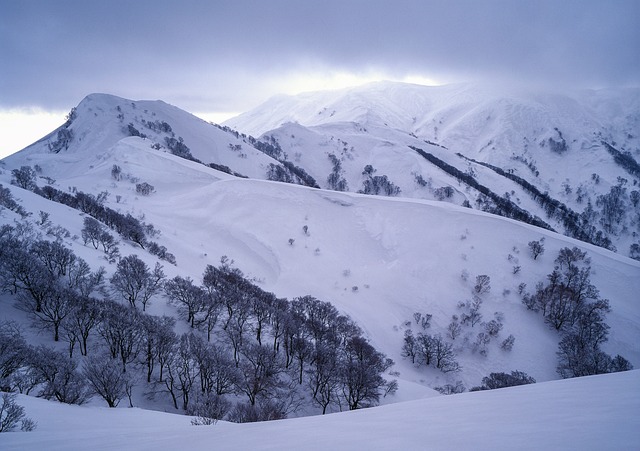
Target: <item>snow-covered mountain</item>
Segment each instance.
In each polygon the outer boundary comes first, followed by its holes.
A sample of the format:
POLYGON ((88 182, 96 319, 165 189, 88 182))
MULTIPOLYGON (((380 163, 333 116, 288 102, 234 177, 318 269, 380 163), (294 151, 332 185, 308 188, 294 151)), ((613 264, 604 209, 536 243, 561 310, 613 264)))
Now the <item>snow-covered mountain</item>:
POLYGON ((332 91, 309 92, 293 96, 279 95, 250 111, 229 120, 224 124, 258 137, 291 121, 309 127, 345 122, 395 129, 409 133, 464 153, 473 158, 484 156, 483 161, 499 164, 507 161, 512 153, 520 153, 527 147, 523 141, 528 141, 530 146, 537 142, 559 138, 557 129, 566 136, 568 150, 578 150, 592 147, 594 134, 601 139, 614 141, 623 150, 635 150, 640 143, 636 132, 639 120, 640 92, 635 89, 563 92, 543 92, 518 88, 481 86, 466 84, 438 86, 425 86, 394 82, 375 82, 363 86, 332 91))
MULTIPOLYGON (((276 161, 230 134, 178 108, 160 101, 133 101, 106 94, 90 94, 69 114, 67 123, 50 134, 9 159, 29 158, 30 154, 48 154, 54 160, 85 161, 89 158, 98 160, 127 136, 136 136, 147 140, 150 144, 155 144, 158 149, 171 150, 176 154, 202 160, 204 164, 213 163, 229 167, 239 174, 256 178, 264 177, 267 165, 276 161)), ((49 176, 56 177, 59 175, 54 173, 49 176)), ((64 173, 68 176, 76 174, 64 173)))
POLYGON ((473 176, 477 182, 540 218, 561 233, 617 250, 625 255, 638 254, 639 219, 637 210, 640 146, 640 91, 636 89, 613 91, 583 91, 559 94, 504 87, 491 88, 468 85, 429 87, 391 82, 381 82, 348 89, 275 97, 253 110, 227 121, 224 125, 249 134, 275 138, 288 157, 304 168, 325 188, 336 188, 328 178, 335 167, 333 156, 340 162, 339 173, 347 189, 354 192, 363 189, 365 164, 371 165, 401 189, 402 196, 450 201, 459 205, 466 201, 473 206, 504 214, 490 205, 478 205, 479 192, 459 177, 444 172, 406 146, 421 148, 462 172, 473 176), (620 203, 629 206, 606 210, 603 205, 611 200, 612 189, 620 194, 620 203))
MULTIPOLYGON (((625 217, 608 236, 617 244, 634 242, 638 211, 630 199, 639 178, 626 175, 626 184, 615 180, 626 173, 603 143, 638 156, 632 131, 634 95, 591 93, 589 114, 582 104, 562 98, 549 102, 491 100, 488 93, 463 86, 428 88, 395 84, 376 84, 353 90, 278 99, 230 123, 239 131, 210 124, 163 102, 134 101, 101 94, 90 95, 72 112, 66 125, 0 163, 1 222, 22 234, 60 242, 95 268, 105 267, 105 287, 118 268, 118 256, 111 258, 82 238, 88 216, 101 216, 59 201, 86 192, 99 204, 98 210, 130 216, 153 226, 152 241, 172 254, 175 261, 124 234, 118 237, 119 257, 136 255, 151 268, 160 263, 168 279, 180 276, 201 284, 206 265, 218 266, 224 256, 245 274, 248 282, 277 297, 290 299, 307 295, 330 303, 360 326, 364 338, 396 363, 383 371, 385 380, 398 380, 398 392, 380 398, 386 404, 439 396, 435 387, 478 386, 491 372, 523 371, 540 382, 558 379, 556 350, 563 336, 523 303, 523 297, 536 298, 538 283, 546 284, 562 249, 575 248, 591 259, 573 262, 587 273, 594 288, 585 299, 608 299, 611 311, 606 314, 608 341, 600 343, 604 353, 621 355, 636 367, 640 364, 640 308, 636 302, 640 286, 640 261, 548 229, 567 233, 567 209, 574 209, 610 192, 612 186, 621 186, 625 217), (457 372, 415 362, 403 348, 407 335, 439 338, 456 355, 457 372), (531 127, 531 147, 516 154, 535 162, 539 175, 499 149, 473 147, 490 136, 497 144, 518 136, 516 105, 521 105, 523 127, 531 127), (573 189, 580 179, 586 197, 579 204, 573 192, 561 194, 552 187, 570 177, 573 189), (476 123, 491 109, 495 122, 489 133, 476 123), (438 137, 429 134, 430 117, 443 118, 438 137), (390 197, 356 193, 377 188, 391 188, 390 197), (560 141, 560 132, 569 148, 558 154, 547 147, 560 141), (530 242, 544 243, 544 253, 533 257, 530 242), (565 111, 565 123, 543 109, 565 111), (16 180, 27 173, 36 186, 16 180), (603 112, 617 113, 608 123, 603 112), (245 134, 267 131, 257 139, 245 134), (326 189, 333 172, 334 190, 326 189), (478 209, 500 210, 501 216, 478 209), (535 110, 543 120, 535 126, 535 110), (23 210, 6 201, 13 198, 23 210), (565 209, 551 201, 561 199, 565 209)), ((11 288, 0 295, 0 321, 17 321, 29 342, 66 350, 66 345, 28 327, 34 317, 14 307, 20 299, 11 288)), ((161 293, 153 295, 145 313, 179 318, 175 328, 178 335, 192 330, 180 310, 161 293)), ((133 405, 175 412, 166 389, 159 390, 155 400, 146 399, 151 386, 140 380, 133 390, 133 405)), ((292 416, 322 413, 317 406, 306 405, 292 416)), ((222 343, 228 341, 219 321, 212 334, 222 343)), ((108 288, 94 296, 117 298, 108 288)), ((92 334, 90 344, 99 348, 101 337, 92 334)), ((327 411, 341 411, 347 406, 335 403, 327 411)), ((234 402, 244 401, 242 393, 228 397, 234 402)), ((424 404, 406 406, 409 415, 424 404)), ((601 381, 618 381, 613 374, 601 381)), ((91 405, 105 405, 96 397, 91 405)))

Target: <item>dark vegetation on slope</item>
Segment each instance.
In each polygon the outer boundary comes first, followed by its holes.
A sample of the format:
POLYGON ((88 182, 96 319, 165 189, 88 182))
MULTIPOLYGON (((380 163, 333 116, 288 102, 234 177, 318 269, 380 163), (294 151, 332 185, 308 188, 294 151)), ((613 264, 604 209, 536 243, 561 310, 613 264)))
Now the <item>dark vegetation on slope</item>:
POLYGON ((468 391, 477 391, 490 390, 536 383, 535 379, 524 372, 515 370, 510 373, 511 374, 500 372, 492 373, 488 376, 483 378, 480 386, 473 387, 468 391))
MULTIPOLYGON (((130 214, 123 214, 103 205, 109 193, 105 191, 96 196, 78 191, 74 189, 69 193, 59 190, 50 185, 39 187, 36 183, 36 171, 27 165, 12 171, 13 178, 12 182, 17 186, 31 191, 40 196, 52 201, 57 202, 78 210, 91 216, 119 234, 124 239, 129 240, 169 263, 176 264, 175 256, 166 250, 166 247, 148 239, 158 234, 153 225, 142 222, 130 214)), ((104 251, 114 259, 118 251, 109 245, 109 251, 106 247, 104 251)))
MULTIPOLYGON (((558 359, 557 372, 562 378, 568 378, 630 370, 634 368, 628 360, 619 355, 612 357, 601 350, 601 345, 608 340, 609 327, 605 320, 610 308, 608 300, 600 298, 599 291, 590 281, 590 260, 585 252, 576 247, 571 249, 567 247, 560 250, 552 273, 547 276, 548 283, 538 282, 534 294, 526 293, 526 284, 522 283, 518 288, 525 306, 530 310, 541 312, 545 322, 562 336, 556 355, 558 359)), ((440 333, 429 333, 432 315, 418 312, 413 314, 414 323, 422 329, 415 336, 412 329, 413 321, 407 321, 403 324, 405 331, 402 352, 403 357, 409 358, 416 367, 432 366, 446 373, 461 371, 456 359, 458 354, 468 347, 471 352, 487 356, 489 343, 498 339, 503 328, 504 316, 503 312, 494 312, 494 319, 484 320, 482 309, 483 299, 491 288, 489 275, 478 275, 472 290, 472 300, 458 303, 459 313, 453 315, 444 335, 440 333)), ((483 379, 481 386, 473 387, 470 391, 485 390, 534 383, 534 379, 523 372, 515 371, 510 373, 493 373, 483 379)), ((462 381, 434 388, 444 394, 462 393, 466 390, 462 381)), ((544 253, 544 238, 527 243, 533 260, 544 253)), ((510 335, 499 344, 502 351, 510 351, 516 338, 510 335)))
POLYGON ((284 167, 273 164, 270 164, 267 175, 269 180, 285 182, 286 183, 296 183, 315 188, 320 188, 315 179, 311 176, 302 168, 295 165, 291 162, 287 160, 287 155, 282 150, 276 138, 272 136, 265 136, 266 142, 258 140, 248 135, 247 139, 252 146, 269 156, 280 162, 284 167))
POLYGON ((554 231, 551 226, 539 218, 532 215, 518 206, 513 202, 498 195, 485 186, 476 181, 472 176, 439 159, 433 155, 423 150, 416 147, 411 146, 409 147, 427 160, 445 172, 478 191, 491 200, 494 204, 493 208, 489 206, 484 206, 483 210, 509 218, 554 231))
MULTIPOLYGON (((175 134, 172 128, 167 122, 157 120, 152 122, 141 118, 141 123, 146 127, 156 133, 163 133, 169 135, 164 137, 164 144, 173 155, 198 163, 240 178, 247 178, 247 177, 230 169, 228 166, 214 163, 205 163, 193 156, 188 146, 184 143, 184 139, 180 136, 176 139, 175 134)), ((129 123, 126 128, 126 132, 131 136, 135 136, 143 138, 148 138, 148 136, 136 129, 133 123, 129 123)), ((119 113, 118 117, 121 121, 125 119, 120 106, 118 108, 119 113)), ((163 146, 159 143, 154 143, 151 147, 158 150, 163 146)))
POLYGON ((342 164, 339 158, 335 154, 331 153, 327 155, 332 165, 332 171, 327 178, 327 185, 329 189, 336 191, 348 191, 348 183, 344 176, 344 171, 342 168, 342 164))
MULTIPOLYGON (((225 257, 218 267, 207 265, 200 284, 187 277, 166 278, 160 264, 150 269, 136 254, 120 258, 115 273, 108 280, 102 267, 95 271, 64 244, 64 236, 52 241, 41 238, 41 232, 31 221, 0 226, 0 289, 31 319, 33 326, 51 334, 52 340, 67 343, 66 353, 44 345, 35 347, 28 344, 16 324, 0 323, 0 385, 4 390, 36 395, 66 403, 82 404, 94 395, 101 396, 111 408, 131 397, 134 386, 141 386, 148 396, 168 399, 175 408, 200 417, 204 423, 224 418, 239 422, 256 421, 282 418, 306 405, 314 406, 322 412, 368 407, 377 404, 380 398, 396 390, 396 382, 381 377, 394 363, 370 345, 356 324, 330 304, 307 295, 290 301, 263 290, 250 280, 225 257), (177 310, 177 316, 186 321, 191 331, 181 335, 175 334, 175 318, 150 315, 144 311, 161 293, 177 310)), ((91 242, 93 223, 86 220, 83 235, 91 242)))
POLYGON ((613 147, 613 146, 604 141, 602 143, 607 151, 613 156, 615 162, 626 170, 632 175, 636 177, 640 177, 640 164, 635 160, 630 152, 621 152, 613 147))
POLYGON ((48 142, 48 147, 51 152, 55 153, 59 153, 63 149, 67 150, 74 137, 73 130, 69 128, 77 116, 76 108, 72 108, 66 117, 66 121, 57 131, 56 140, 48 142))
POLYGON ((268 180, 297 184, 315 188, 320 188, 315 179, 302 168, 289 161, 287 155, 282 149, 275 137, 271 136, 265 136, 264 140, 259 140, 250 135, 237 132, 229 127, 216 124, 211 124, 221 130, 247 142, 256 149, 279 162, 282 166, 271 163, 267 173, 268 180))
POLYGON ((589 224, 581 219, 581 216, 563 203, 553 198, 547 193, 540 192, 537 187, 520 177, 508 171, 506 171, 496 166, 469 158, 460 153, 456 153, 459 157, 488 168, 500 175, 515 182, 523 188, 540 206, 544 208, 548 217, 560 220, 563 224, 568 235, 572 237, 610 250, 614 250, 610 239, 594 226, 589 224))
POLYGON ((599 291, 590 281, 590 260, 585 252, 576 247, 566 248, 561 249, 555 261, 554 270, 547 277, 547 283, 541 282, 537 284, 533 293, 526 293, 522 284, 519 291, 523 294, 523 302, 528 309, 541 313, 545 322, 562 336, 557 354, 558 358, 557 372, 562 378, 576 377, 628 370, 633 368, 630 362, 620 355, 612 357, 601 350, 601 345, 607 341, 610 327, 605 322, 606 314, 610 312, 609 300, 600 298, 599 291))
POLYGON ((9 189, 0 184, 0 206, 1 206, 15 212, 24 218, 28 216, 28 212, 14 199, 9 189))
POLYGON ((399 187, 389 180, 386 175, 373 175, 378 171, 369 164, 364 167, 362 174, 364 176, 363 187, 358 193, 365 194, 376 195, 395 196, 399 195, 401 191, 399 187))
POLYGON ((177 140, 173 137, 165 137, 165 143, 171 152, 171 153, 182 158, 198 163, 240 178, 248 178, 248 177, 232 170, 227 166, 214 163, 210 163, 206 164, 192 155, 189 148, 185 145, 182 136, 177 140))

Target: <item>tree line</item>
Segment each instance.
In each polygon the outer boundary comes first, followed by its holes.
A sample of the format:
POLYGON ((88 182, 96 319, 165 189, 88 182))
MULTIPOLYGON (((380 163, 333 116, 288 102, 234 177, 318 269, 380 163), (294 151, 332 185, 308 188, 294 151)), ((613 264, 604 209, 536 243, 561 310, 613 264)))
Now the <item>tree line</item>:
POLYGON ((17 326, 7 323, 0 325, 0 386, 3 390, 36 395, 61 402, 81 404, 93 396, 101 396, 111 408, 128 398, 130 405, 133 387, 142 386, 147 396, 168 399, 175 408, 203 418, 226 419, 240 422, 282 418, 306 405, 311 405, 323 412, 372 406, 388 393, 395 391, 396 382, 386 380, 382 375, 394 364, 367 341, 358 326, 328 303, 307 295, 289 301, 262 290, 224 257, 219 266, 207 265, 199 283, 188 277, 177 276, 168 279, 159 263, 152 268, 135 255, 120 257, 114 273, 108 278, 104 268, 93 270, 61 242, 42 239, 31 227, 6 225, 0 228, 0 287, 31 320, 33 326, 49 334, 54 342, 65 343, 67 348, 28 345, 17 326), (177 334, 175 317, 148 315, 147 306, 162 297, 177 308, 178 318, 188 325, 189 332, 177 334))
POLYGON ((470 186, 478 191, 493 203, 493 207, 485 202, 483 210, 495 214, 514 219, 549 230, 554 231, 552 227, 537 216, 533 216, 510 200, 500 196, 475 180, 471 175, 467 174, 429 153, 416 147, 408 146, 424 158, 450 175, 470 186))
POLYGON ((472 162, 488 168, 500 175, 513 181, 522 187, 543 208, 548 217, 552 218, 556 218, 562 222, 568 235, 572 237, 607 249, 614 250, 611 240, 581 215, 574 211, 565 204, 552 197, 546 192, 542 192, 535 186, 523 178, 503 169, 485 162, 481 162, 467 157, 457 152, 458 156, 472 162))
MULTIPOLYGON (((12 183, 21 188, 29 190, 47 199, 76 209, 90 216, 110 229, 115 230, 122 238, 140 246, 161 259, 176 265, 175 256, 165 247, 149 239, 155 236, 157 232, 152 224, 147 224, 128 213, 123 214, 103 204, 110 194, 106 191, 99 193, 98 196, 73 189, 72 192, 66 192, 49 185, 41 187, 36 184, 36 171, 29 166, 22 166, 21 168, 12 170, 12 183)), ((115 164, 111 175, 116 177, 120 170, 115 164)), ((101 224, 94 224, 94 228, 102 228, 101 224)), ((106 248, 105 253, 109 254, 106 248)))

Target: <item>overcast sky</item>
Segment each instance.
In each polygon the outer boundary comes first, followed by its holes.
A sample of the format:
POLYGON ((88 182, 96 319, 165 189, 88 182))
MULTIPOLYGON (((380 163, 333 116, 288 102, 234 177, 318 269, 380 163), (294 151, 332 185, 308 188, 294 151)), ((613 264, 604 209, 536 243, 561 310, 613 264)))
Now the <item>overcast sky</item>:
POLYGON ((439 1, 417 0, 214 0, 208 1, 122 0, 0 0, 0 118, 7 130, 7 114, 68 111, 91 92, 105 92, 133 99, 161 99, 192 112, 229 114, 246 111, 275 94, 335 87, 376 79, 432 81, 439 84, 464 81, 496 80, 557 87, 585 87, 640 86, 640 0, 459 0, 439 1))

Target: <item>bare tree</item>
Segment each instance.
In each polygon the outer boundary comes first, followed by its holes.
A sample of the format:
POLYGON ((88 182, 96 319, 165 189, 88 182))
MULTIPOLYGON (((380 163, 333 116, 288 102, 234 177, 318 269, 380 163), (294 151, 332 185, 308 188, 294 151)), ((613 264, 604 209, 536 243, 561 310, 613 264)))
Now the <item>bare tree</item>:
POLYGON ((487 275, 478 275, 476 278, 476 282, 473 289, 474 295, 480 296, 489 292, 491 287, 490 284, 490 277, 487 275))
POLYGON ((120 401, 130 390, 132 383, 131 375, 123 372, 116 360, 107 355, 96 355, 90 357, 86 360, 83 368, 83 372, 93 392, 103 398, 111 408, 116 407, 120 401))
POLYGON ((87 390, 85 377, 77 369, 77 363, 63 354, 47 347, 41 346, 36 349, 34 357, 30 364, 42 382, 42 388, 38 396, 48 399, 55 399, 60 402, 71 404, 83 404, 91 398, 91 393, 87 390))
POLYGON ((393 361, 377 351, 362 337, 352 337, 344 349, 344 359, 341 373, 342 394, 350 410, 376 405, 384 389, 389 383, 380 375, 393 365, 393 361))
POLYGON ((147 382, 151 382, 151 378, 157 362, 159 366, 159 381, 163 382, 163 372, 167 361, 174 345, 177 341, 177 337, 173 329, 175 324, 175 319, 171 317, 165 316, 160 317, 151 315, 142 315, 142 351, 147 369, 147 382))
POLYGON ((28 346, 26 341, 22 335, 19 327, 17 323, 9 322, 2 322, 0 325, 0 387, 7 387, 11 388, 11 382, 10 378, 21 368, 26 364, 28 356, 28 346))
POLYGON ((22 166, 18 169, 15 169, 11 171, 13 177, 11 183, 21 188, 26 189, 32 191, 37 187, 36 182, 37 174, 35 170, 30 166, 22 166))
POLYGON ((284 372, 284 366, 277 354, 274 355, 270 346, 254 344, 253 343, 243 347, 242 352, 243 359, 240 368, 242 375, 237 384, 238 390, 247 395, 249 402, 253 407, 258 399, 277 399, 280 392, 285 389, 286 385, 282 375, 284 372))
POLYGON ((443 372, 459 371, 460 367, 455 358, 455 353, 453 349, 453 345, 447 342, 439 334, 433 337, 433 341, 435 366, 443 372))
POLYGON ((191 420, 191 425, 209 425, 216 424, 218 420, 224 419, 231 409, 231 402, 227 400, 224 396, 213 393, 207 393, 203 394, 198 394, 188 408, 187 413, 189 415, 197 417, 191 420))
POLYGON ((3 393, 1 398, 0 407, 0 433, 13 431, 17 427, 18 423, 21 423, 21 430, 26 431, 31 431, 36 428, 36 423, 32 420, 26 417, 24 407, 20 406, 16 401, 17 394, 7 393, 3 393))
POLYGON ((140 347, 143 343, 143 333, 144 329, 143 325, 142 314, 132 308, 120 304, 114 301, 105 301, 103 313, 98 329, 98 333, 103 339, 112 358, 119 358, 122 364, 122 371, 126 372, 127 364, 134 361, 138 355, 140 347))
POLYGON ((309 377, 308 382, 313 397, 313 401, 321 407, 323 416, 327 412, 327 408, 331 405, 339 403, 339 397, 341 384, 341 380, 339 375, 340 363, 338 355, 338 351, 335 347, 321 345, 315 349, 313 360, 314 364, 307 372, 309 377))
POLYGON ((208 297, 206 293, 202 288, 195 285, 190 277, 184 278, 180 276, 176 276, 168 281, 164 284, 164 291, 171 303, 178 306, 180 314, 185 318, 193 329, 196 325, 196 316, 203 308, 208 297))
POLYGON ((129 302, 132 307, 136 308, 136 302, 140 300, 144 312, 152 296, 162 289, 162 281, 165 277, 163 271, 163 267, 157 263, 152 272, 146 264, 136 255, 131 255, 122 258, 118 263, 116 271, 110 280, 113 291, 129 302))
POLYGON ((540 255, 542 255, 543 254, 545 250, 544 245, 545 238, 543 236, 541 239, 536 241, 537 240, 530 241, 528 244, 529 249, 535 261, 540 255))
POLYGON ((463 313, 461 313, 460 318, 462 324, 466 324, 468 323, 473 327, 482 320, 482 313, 480 313, 480 309, 482 304, 482 300, 479 296, 474 296, 473 300, 459 303, 457 307, 464 309, 463 313))
POLYGON ((406 329, 404 336, 404 341, 402 349, 402 357, 411 357, 412 363, 415 363, 416 355, 417 357, 419 347, 415 337, 411 329, 406 329))
POLYGON ((70 356, 73 352, 73 346, 76 341, 80 344, 80 351, 82 355, 86 356, 88 352, 88 340, 91 333, 99 323, 101 319, 103 310, 102 307, 102 301, 94 298, 83 296, 78 294, 71 297, 72 305, 71 311, 63 321, 62 326, 68 338, 70 345, 70 356))
POLYGON ((177 397, 180 393, 182 400, 182 409, 186 411, 189 407, 189 402, 193 388, 198 376, 197 362, 194 357, 191 346, 191 342, 193 339, 193 334, 183 334, 174 349, 171 360, 167 366, 167 375, 165 383, 174 401, 174 405, 177 409, 177 397))
POLYGON ((44 286, 47 288, 46 295, 37 301, 28 293, 21 292, 18 296, 20 302, 19 307, 31 315, 34 326, 46 330, 52 330, 54 341, 59 341, 61 326, 66 317, 70 314, 73 309, 73 303, 71 299, 76 295, 73 291, 61 288, 55 281, 52 281, 44 286))

